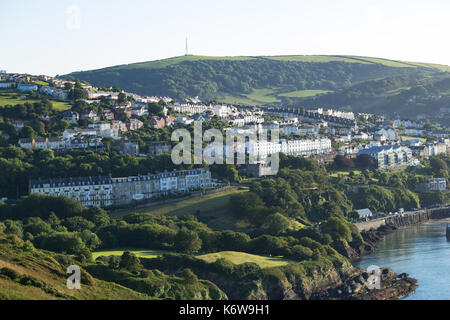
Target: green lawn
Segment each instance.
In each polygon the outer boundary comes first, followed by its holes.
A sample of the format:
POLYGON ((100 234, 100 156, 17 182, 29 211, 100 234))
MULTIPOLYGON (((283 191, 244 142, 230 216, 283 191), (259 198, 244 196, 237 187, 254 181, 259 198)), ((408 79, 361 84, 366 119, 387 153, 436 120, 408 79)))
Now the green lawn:
POLYGON ((321 90, 301 90, 283 93, 279 93, 282 88, 276 88, 272 89, 268 88, 264 88, 262 89, 254 89, 252 93, 240 96, 229 95, 225 95, 217 99, 222 102, 232 104, 237 104, 252 105, 259 104, 276 103, 281 101, 280 99, 281 97, 302 98, 311 97, 315 96, 319 94, 323 94, 332 92, 333 91, 321 90))
POLYGON ((134 248, 119 248, 115 249, 98 251, 92 253, 94 260, 98 257, 101 256, 121 256, 124 252, 129 251, 134 253, 137 257, 144 258, 155 258, 160 256, 166 253, 168 253, 167 251, 157 250, 146 249, 134 248))
POLYGON ((360 170, 353 170, 351 171, 339 171, 331 173, 330 174, 331 177, 337 177, 341 175, 347 176, 352 172, 356 175, 358 175, 362 173, 360 170))
POLYGON ((214 262, 220 258, 224 258, 228 260, 234 264, 242 264, 248 262, 252 262, 258 264, 262 268, 266 268, 283 266, 288 264, 293 261, 288 260, 280 257, 272 257, 264 256, 249 254, 241 252, 227 251, 222 252, 207 254, 196 257, 207 262, 214 262))
POLYGON ((401 136, 402 141, 406 141, 410 140, 417 139, 423 142, 426 142, 426 139, 424 138, 417 137, 405 136, 401 136))
POLYGON ((44 81, 34 81, 34 83, 40 86, 48 86, 48 83, 44 81))
POLYGON ((254 89, 251 94, 246 94, 247 98, 256 102, 267 103, 279 102, 280 100, 273 94, 275 94, 274 90, 266 88, 262 88, 264 89, 254 89))
POLYGON ((218 98, 221 102, 233 104, 238 104, 251 105, 260 104, 273 103, 280 102, 280 100, 277 96, 275 89, 266 88, 261 89, 254 89, 251 94, 246 94, 241 96, 235 95, 225 95, 218 98))
POLYGON ((248 98, 248 97, 233 95, 223 95, 219 97, 218 96, 217 100, 224 103, 231 104, 251 105, 255 105, 256 102, 255 101, 248 98))
POLYGON ((431 63, 424 63, 410 62, 408 63, 416 66, 430 68, 437 69, 443 72, 449 72, 450 70, 450 66, 444 65, 435 64, 431 63))
POLYGON ((53 106, 53 108, 59 111, 71 110, 71 105, 69 103, 60 101, 51 100, 51 102, 53 106))
POLYGON ((197 216, 214 229, 228 229, 245 228, 245 225, 240 224, 230 214, 228 205, 230 197, 234 194, 248 191, 248 188, 232 188, 232 189, 201 197, 197 197, 185 200, 159 205, 136 209, 127 209, 109 213, 113 219, 122 219, 124 216, 135 213, 149 213, 159 215, 163 215, 182 216, 191 214, 197 216))
MULTIPOLYGON (((40 101, 39 99, 35 99, 23 98, 21 96, 22 94, 15 92, 4 92, 0 91, 0 107, 2 107, 8 105, 13 105, 27 103, 31 103, 35 102, 40 101)), ((53 106, 56 110, 61 111, 69 110, 72 106, 70 104, 66 102, 49 99, 53 105, 53 106)))
POLYGON ((413 68, 418 67, 405 62, 391 60, 379 58, 363 57, 355 56, 351 58, 354 58, 363 61, 371 63, 379 64, 390 67, 404 68, 406 67, 413 68))
POLYGON ((324 63, 337 61, 339 62, 358 63, 365 64, 369 64, 369 62, 358 60, 351 57, 342 56, 322 55, 296 55, 294 56, 290 55, 285 56, 272 56, 264 57, 272 60, 287 61, 309 62, 314 63, 324 63))
POLYGON ((312 97, 321 94, 332 92, 333 91, 323 90, 300 90, 296 91, 279 94, 279 96, 289 97, 296 98, 312 97))

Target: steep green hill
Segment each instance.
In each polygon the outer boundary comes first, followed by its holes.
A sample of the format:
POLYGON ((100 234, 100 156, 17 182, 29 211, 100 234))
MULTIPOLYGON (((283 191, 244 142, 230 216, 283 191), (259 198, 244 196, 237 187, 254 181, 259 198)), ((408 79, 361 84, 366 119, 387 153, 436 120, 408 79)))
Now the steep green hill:
POLYGON ((223 57, 183 56, 161 60, 117 66, 96 70, 72 73, 63 77, 84 80, 101 87, 117 85, 128 91, 146 95, 163 95, 178 98, 189 96, 199 96, 204 99, 214 99, 232 103, 263 104, 289 103, 298 99, 304 99, 345 89, 362 82, 395 77, 416 77, 421 78, 450 70, 447 66, 373 58, 349 56, 282 56, 260 57, 223 57))
POLYGON ((55 253, 34 248, 30 242, 25 242, 14 235, 5 235, 0 232, 0 300, 137 300, 160 299, 227 299, 226 295, 215 285, 208 281, 200 280, 194 284, 186 284, 183 279, 172 275, 166 275, 156 270, 148 270, 145 276, 133 274, 125 270, 113 270, 102 264, 76 262, 72 256, 55 253), (66 287, 67 276, 66 271, 69 265, 81 265, 81 290, 71 290, 66 287))

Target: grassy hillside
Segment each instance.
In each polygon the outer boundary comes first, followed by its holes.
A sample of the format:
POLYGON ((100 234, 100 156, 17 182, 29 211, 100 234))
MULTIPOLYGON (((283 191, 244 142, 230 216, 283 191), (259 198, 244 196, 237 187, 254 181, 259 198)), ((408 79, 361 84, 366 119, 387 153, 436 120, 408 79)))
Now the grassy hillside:
POLYGON ((76 72, 65 76, 65 78, 76 78, 90 82, 97 86, 108 86, 117 85, 129 91, 147 95, 164 95, 180 98, 188 96, 199 96, 204 99, 215 99, 227 102, 250 104, 270 104, 287 103, 292 99, 309 97, 347 88, 361 82, 392 77, 413 75, 423 77, 437 72, 448 71, 448 67, 439 65, 398 61, 376 58, 349 56, 281 56, 259 57, 227 57, 183 56, 168 59, 117 66, 92 71, 76 72))
POLYGON ((202 221, 212 228, 223 230, 229 229, 234 230, 240 227, 245 227, 238 222, 228 213, 229 207, 228 205, 231 195, 242 192, 249 191, 246 189, 232 188, 232 189, 200 197, 153 206, 137 209, 130 209, 122 210, 111 213, 111 217, 117 219, 123 218, 124 216, 135 213, 150 213, 158 215, 167 215, 176 216, 195 215, 202 221))
MULTIPOLYGON (((226 259, 236 265, 251 262, 258 264, 262 268, 285 266, 292 261, 278 257, 272 257, 250 254, 242 252, 228 251, 206 254, 197 256, 197 258, 207 262, 214 262, 222 258, 226 259)), ((121 256, 125 251, 129 251, 135 254, 137 257, 142 258, 150 259, 159 257, 169 252, 167 251, 155 250, 132 248, 117 248, 119 249, 97 251, 92 254, 94 259, 101 256, 121 256)))
POLYGON ((212 253, 199 256, 197 258, 210 263, 217 261, 219 259, 225 259, 237 265, 250 262, 258 264, 262 268, 278 267, 286 265, 293 262, 286 259, 275 257, 270 257, 258 255, 248 254, 243 252, 225 251, 224 252, 212 253))
POLYGON ((157 270, 147 270, 145 275, 131 273, 123 269, 113 269, 104 264, 98 263, 82 263, 75 261, 72 256, 54 253, 37 249, 30 243, 23 241, 15 235, 6 236, 0 233, 0 300, 137 300, 160 299, 227 299, 226 295, 212 283, 201 279, 196 283, 188 284, 180 277, 165 274, 157 270), (66 284, 68 275, 66 271, 69 265, 81 265, 81 290, 69 290, 66 284))
POLYGON ((39 250, 27 245, 21 240, 14 236, 5 236, 0 233, 0 300, 13 299, 43 299, 47 300, 64 299, 75 300, 94 299, 120 300, 137 299, 149 299, 150 297, 116 284, 95 279, 85 271, 82 271, 82 290, 69 290, 66 285, 67 278, 66 269, 73 262, 70 257, 39 250))
MULTIPOLYGON (((2 107, 8 105, 13 105, 27 103, 31 103, 39 101, 40 100, 23 97, 22 98, 22 94, 15 92, 14 92, 7 90, 1 90, 0 93, 0 107, 2 107)), ((71 108, 71 105, 66 102, 50 99, 49 99, 51 102, 54 108, 59 111, 63 111, 67 110, 71 108)))
POLYGON ((432 121, 437 121, 446 125, 445 121, 449 120, 448 116, 443 119, 438 116, 441 107, 447 107, 450 101, 450 73, 446 72, 438 72, 431 75, 429 74, 387 77, 382 79, 370 80, 354 84, 347 88, 343 88, 330 92, 312 97, 305 98, 301 100, 302 105, 325 106, 337 106, 344 107, 350 110, 361 112, 367 112, 388 115, 398 114, 407 119, 413 119, 419 115, 425 116, 432 121))

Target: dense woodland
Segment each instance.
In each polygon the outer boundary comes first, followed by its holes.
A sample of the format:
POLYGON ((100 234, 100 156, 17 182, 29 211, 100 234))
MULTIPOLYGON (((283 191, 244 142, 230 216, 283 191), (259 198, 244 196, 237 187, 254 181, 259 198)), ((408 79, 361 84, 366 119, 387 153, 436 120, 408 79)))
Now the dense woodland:
POLYGON ((393 68, 378 64, 353 63, 334 61, 319 63, 276 60, 259 57, 248 59, 222 59, 182 60, 178 63, 170 64, 159 67, 149 63, 114 67, 91 71, 73 73, 65 77, 80 79, 91 83, 97 86, 109 86, 116 84, 128 91, 146 95, 170 96, 176 98, 199 96, 205 99, 214 99, 221 94, 232 94, 236 95, 250 93, 253 89, 264 88, 284 88, 285 92, 309 89, 335 90, 339 88, 347 87, 356 82, 390 76, 415 74, 425 72, 427 68, 393 68))

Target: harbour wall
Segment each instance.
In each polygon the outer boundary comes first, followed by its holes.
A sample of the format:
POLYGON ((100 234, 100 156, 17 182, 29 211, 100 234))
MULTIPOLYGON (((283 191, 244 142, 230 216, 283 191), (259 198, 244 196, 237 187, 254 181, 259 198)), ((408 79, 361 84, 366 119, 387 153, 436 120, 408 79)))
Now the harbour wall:
POLYGON ((405 213, 369 221, 355 223, 360 232, 364 231, 375 230, 385 225, 397 227, 419 224, 423 222, 427 221, 431 219, 444 219, 450 217, 450 206, 440 208, 432 209, 425 209, 416 211, 406 212, 405 213))

